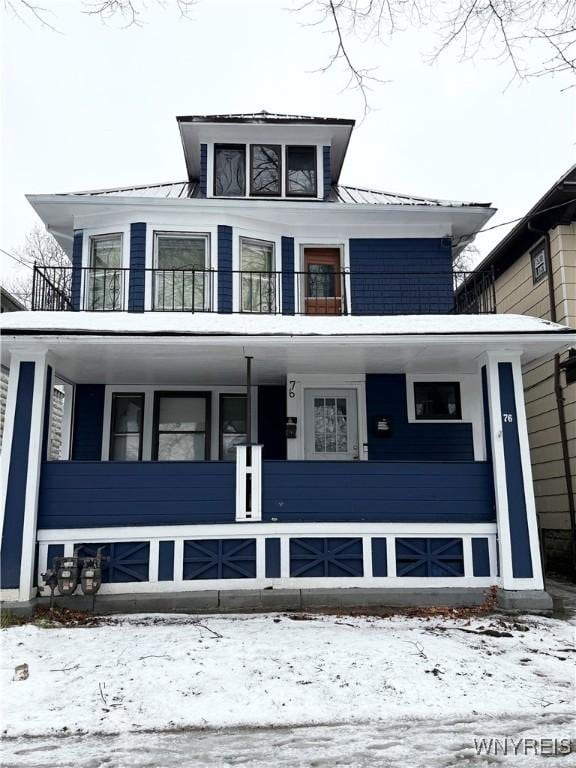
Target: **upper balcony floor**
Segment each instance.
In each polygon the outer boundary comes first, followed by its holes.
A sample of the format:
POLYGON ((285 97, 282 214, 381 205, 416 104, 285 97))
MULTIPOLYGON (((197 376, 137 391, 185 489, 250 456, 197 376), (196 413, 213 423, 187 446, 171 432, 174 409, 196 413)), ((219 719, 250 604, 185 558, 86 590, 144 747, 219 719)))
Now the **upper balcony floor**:
POLYGON ((492 271, 488 270, 471 282, 466 273, 452 268, 452 244, 449 238, 313 237, 307 239, 264 232, 259 226, 243 227, 224 225, 190 228, 139 222, 123 226, 75 231, 70 267, 34 267, 32 310, 111 312, 163 312, 310 315, 386 315, 486 313, 495 312, 492 271))

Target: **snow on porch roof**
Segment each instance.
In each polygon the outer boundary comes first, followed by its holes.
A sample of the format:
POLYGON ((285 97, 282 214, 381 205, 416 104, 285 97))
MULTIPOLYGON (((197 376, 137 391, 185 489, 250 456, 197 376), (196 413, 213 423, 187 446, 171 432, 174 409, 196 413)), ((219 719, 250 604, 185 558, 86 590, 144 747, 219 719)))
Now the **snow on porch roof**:
POLYGON ((158 313, 96 312, 14 312, 1 314, 0 327, 4 334, 45 334, 163 335, 234 336, 336 336, 406 336, 502 334, 562 334, 562 344, 576 344, 576 333, 567 327, 538 318, 520 315, 409 315, 387 316, 306 316, 167 312, 158 313))
MULTIPOLYGON (((415 206, 419 205, 437 207, 489 207, 490 203, 465 202, 446 200, 395 193, 344 185, 333 185, 328 198, 328 202, 355 205, 398 205, 415 206)), ((95 196, 119 196, 132 197, 176 199, 194 198, 199 196, 199 184, 195 182, 188 182, 181 181, 154 184, 67 193, 62 195, 95 196)))

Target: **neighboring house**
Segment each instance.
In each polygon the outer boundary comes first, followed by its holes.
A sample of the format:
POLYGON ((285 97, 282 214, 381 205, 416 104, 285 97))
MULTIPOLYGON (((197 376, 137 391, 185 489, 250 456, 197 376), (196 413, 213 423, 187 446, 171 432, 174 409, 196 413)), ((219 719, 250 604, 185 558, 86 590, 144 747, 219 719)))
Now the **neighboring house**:
POLYGON ((60 288, 68 282, 40 269, 36 270, 33 312, 3 317, 3 354, 12 361, 3 470, 2 578, 4 599, 29 600, 54 556, 92 553, 105 546, 104 596, 189 593, 209 608, 241 604, 256 607, 322 605, 327 596, 350 604, 403 599, 406 603, 483 600, 485 587, 498 586, 505 605, 532 598, 539 607, 551 605, 543 588, 520 368, 576 342, 576 335, 562 326, 527 317, 496 316, 490 303, 489 272, 477 289, 455 299, 452 259, 494 213, 489 204, 453 202, 359 189, 338 183, 354 121, 263 114, 178 117, 188 177, 184 182, 88 192, 29 196, 30 203, 72 258, 70 293, 60 288), (74 412, 64 417, 64 461, 47 461, 51 379, 57 375, 74 390, 74 412))
MULTIPOLYGON (((547 572, 576 575, 576 348, 567 346, 561 351, 524 364, 524 386, 536 504, 547 572)), ((496 310, 500 313, 525 314, 576 328, 576 165, 554 184, 500 243, 492 251, 477 269, 483 273, 488 269, 494 269, 496 310)))

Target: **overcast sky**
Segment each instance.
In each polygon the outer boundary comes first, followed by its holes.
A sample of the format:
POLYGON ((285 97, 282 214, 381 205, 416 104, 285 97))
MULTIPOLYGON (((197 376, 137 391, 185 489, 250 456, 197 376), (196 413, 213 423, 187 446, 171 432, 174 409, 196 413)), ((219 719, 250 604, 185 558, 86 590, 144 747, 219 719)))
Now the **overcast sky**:
MULTIPOLYGON (((341 69, 318 73, 334 49, 334 36, 321 27, 306 25, 314 16, 288 12, 292 0, 200 0, 190 21, 181 19, 170 0, 163 11, 150 0, 144 26, 122 29, 81 13, 79 0, 43 0, 41 5, 53 8, 56 33, 31 22, 27 26, 5 14, 2 20, 1 185, 2 193, 0 247, 12 251, 20 246, 26 233, 38 220, 23 196, 27 193, 48 193, 185 179, 185 168, 175 115, 261 110, 362 119, 362 102, 356 93, 342 90, 347 79, 341 69)), ((453 54, 430 67, 423 54, 434 46, 430 33, 411 31, 399 34, 390 45, 356 44, 352 50, 361 65, 379 66, 379 75, 391 82, 374 87, 371 96, 373 110, 355 130, 341 180, 352 185, 453 199, 493 202, 499 210, 492 224, 522 215, 574 161, 575 90, 561 90, 570 83, 561 78, 536 80, 507 87, 512 71, 487 58, 461 64, 453 54)), ((477 245, 484 256, 506 231, 506 227, 477 237, 477 245)), ((13 263, 0 253, 3 270, 12 270, 13 263)))

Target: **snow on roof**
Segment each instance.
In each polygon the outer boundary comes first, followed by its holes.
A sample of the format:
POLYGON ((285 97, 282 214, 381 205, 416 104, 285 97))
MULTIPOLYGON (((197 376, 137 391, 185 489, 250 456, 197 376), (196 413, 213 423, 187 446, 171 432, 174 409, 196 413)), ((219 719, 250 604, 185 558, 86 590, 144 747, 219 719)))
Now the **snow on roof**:
POLYGON ((252 122, 256 123, 261 122, 302 123, 329 124, 341 124, 355 126, 355 120, 343 118, 334 118, 269 112, 264 109, 259 112, 202 115, 180 116, 176 118, 180 122, 252 122))
POLYGON ((490 334, 568 333, 566 344, 576 344, 576 333, 568 328, 543 319, 520 315, 420 315, 376 316, 306 316, 164 312, 137 313, 117 312, 15 312, 1 314, 0 327, 5 334, 24 332, 53 333, 128 334, 132 335, 163 334, 240 336, 368 336, 490 334))
MULTIPOLYGON (((433 207, 489 207, 489 203, 464 202, 445 200, 387 192, 343 185, 333 185, 327 202, 355 205, 399 205, 414 206, 419 205, 433 207)), ((142 198, 150 198, 181 199, 198 197, 199 187, 197 182, 180 182, 163 183, 67 193, 63 195, 94 196, 120 196, 142 198)))

